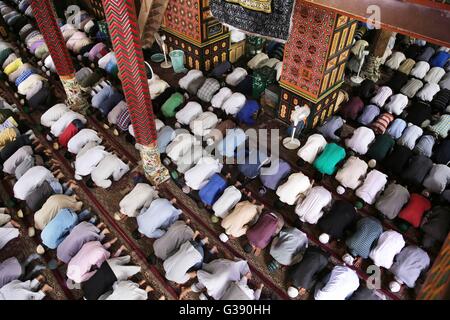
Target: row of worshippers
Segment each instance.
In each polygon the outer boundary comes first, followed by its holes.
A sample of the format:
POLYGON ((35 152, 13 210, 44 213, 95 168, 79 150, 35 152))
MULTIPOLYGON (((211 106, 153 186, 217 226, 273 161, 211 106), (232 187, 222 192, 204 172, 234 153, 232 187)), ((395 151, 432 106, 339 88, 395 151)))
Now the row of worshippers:
MULTIPOLYGON (((56 250, 55 254, 60 264, 67 264, 67 277, 76 283, 84 283, 93 277, 94 285, 90 282, 83 287, 85 298, 89 299, 94 296, 99 299, 114 300, 124 299, 139 300, 147 299, 147 292, 154 290, 148 286, 144 289, 128 279, 140 271, 140 267, 129 265, 130 256, 120 256, 123 246, 113 255, 107 250, 118 240, 103 241, 109 232, 103 223, 94 224, 95 220, 88 210, 82 210, 83 204, 74 193, 75 186, 72 181, 63 184, 58 180, 64 177, 60 172, 57 176, 45 167, 45 162, 49 162, 48 155, 35 153, 40 147, 34 135, 32 133, 23 135, 26 139, 19 139, 11 141, 1 149, 3 173, 16 181, 13 188, 15 198, 24 201, 28 209, 33 212, 34 226, 29 228, 28 235, 33 237, 38 231, 42 242, 37 248, 38 254, 43 254, 46 249, 56 250), (99 281, 104 286, 98 287, 99 281)), ((21 265, 14 256, 0 263, 0 277, 2 281, 0 289, 0 298, 10 300, 21 300, 42 299, 50 289, 46 284, 39 289, 42 278, 22 281, 30 277, 24 274, 25 268, 37 256, 32 255, 21 265)), ((18 224, 13 221, 3 207, 1 215, 0 242, 2 248, 10 241, 19 236, 18 224)), ((10 114, 0 109, 2 116, 10 114)), ((44 268, 32 269, 33 273, 44 268)))
POLYGON ((216 246, 211 247, 208 242, 208 238, 200 239, 199 232, 192 229, 188 220, 183 220, 181 210, 175 207, 176 199, 169 200, 159 197, 157 190, 144 182, 142 177, 136 176, 134 188, 120 201, 120 214, 124 217, 136 217, 138 228, 133 234, 136 239, 145 236, 154 240, 152 261, 155 262, 157 258, 162 260, 166 279, 175 283, 179 286, 184 285, 180 298, 184 298, 189 292, 200 293, 200 299, 208 299, 207 295, 216 300, 259 300, 263 286, 253 290, 250 283, 251 273, 246 261, 237 259, 233 260, 218 257, 218 251, 216 246), (186 286, 192 279, 196 279, 191 286, 186 286))

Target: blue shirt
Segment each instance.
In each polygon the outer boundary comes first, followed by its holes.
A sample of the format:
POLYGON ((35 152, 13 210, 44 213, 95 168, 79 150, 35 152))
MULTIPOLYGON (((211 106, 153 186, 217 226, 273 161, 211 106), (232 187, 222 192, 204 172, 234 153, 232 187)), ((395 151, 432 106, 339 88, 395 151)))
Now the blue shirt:
POLYGON ((56 249, 59 245, 69 233, 74 226, 78 223, 78 217, 76 213, 69 209, 65 208, 60 210, 56 216, 49 222, 43 230, 41 234, 41 238, 44 245, 51 249, 56 249))
POLYGON ((241 158, 238 155, 238 168, 241 173, 245 176, 252 179, 258 176, 260 172, 262 165, 266 162, 268 158, 267 154, 264 153, 255 149, 253 149, 245 153, 245 158, 243 154, 241 158), (244 159, 244 163, 240 162, 244 159))
POLYGON ((139 232, 150 238, 159 238, 164 235, 166 231, 179 217, 181 210, 175 208, 169 200, 163 198, 159 198, 152 201, 151 205, 147 208, 143 208, 140 213, 137 217, 138 228, 139 232))
POLYGON ((380 108, 375 105, 369 105, 364 108, 363 112, 359 117, 357 121, 362 124, 364 125, 368 125, 374 121, 376 117, 380 114, 380 108))
POLYGON ((403 132, 407 126, 407 124, 403 119, 397 118, 391 124, 387 130, 387 132, 391 137, 395 139, 399 139, 402 135, 403 132))
POLYGON ((210 179, 208 183, 199 191, 199 196, 202 202, 206 205, 212 206, 217 200, 227 187, 228 185, 226 181, 222 176, 218 174, 214 174, 210 179))
POLYGON ((241 110, 237 113, 237 118, 239 122, 249 125, 255 125, 256 123, 254 116, 259 111, 260 107, 260 106, 257 101, 253 100, 247 100, 245 104, 241 110))
POLYGON ((158 137, 157 139, 159 151, 161 153, 165 153, 166 149, 166 148, 171 141, 175 138, 175 131, 169 126, 164 126, 158 133, 158 137))

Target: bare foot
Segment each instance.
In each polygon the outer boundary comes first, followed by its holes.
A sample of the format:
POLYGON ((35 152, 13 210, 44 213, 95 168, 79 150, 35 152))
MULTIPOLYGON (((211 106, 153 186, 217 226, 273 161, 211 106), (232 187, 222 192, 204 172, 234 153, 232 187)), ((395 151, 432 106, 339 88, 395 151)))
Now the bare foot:
POLYGON ((46 280, 45 279, 44 275, 41 274, 39 275, 35 278, 38 282, 42 283, 46 280))
POLYGON ((101 232, 101 234, 105 235, 110 234, 110 232, 108 228, 104 228, 101 232))
POLYGON ((148 293, 154 291, 154 289, 149 285, 147 285, 145 289, 146 292, 148 293))
POLYGON ((16 228, 20 228, 21 226, 19 223, 13 220, 10 220, 10 223, 16 228))
POLYGON ((186 287, 182 287, 181 289, 181 292, 179 296, 179 300, 183 300, 186 295, 189 294, 192 290, 190 286, 186 287))
POLYGON ((173 198, 169 201, 173 204, 175 204, 177 201, 177 199, 175 198, 173 198))
POLYGON ((210 252, 213 254, 217 254, 218 253, 218 249, 216 245, 215 245, 211 248, 210 252))
POLYGON ((166 298, 163 294, 158 300, 166 300, 166 298))
POLYGON ((53 291, 53 288, 47 284, 44 284, 42 288, 41 287, 41 291, 45 293, 46 294, 51 293, 49 292, 53 291))
POLYGON ((201 233, 197 230, 196 229, 192 238, 194 241, 200 234, 201 233))
POLYGON ((104 223, 105 222, 102 222, 98 224, 97 227, 97 228, 102 229, 104 227, 106 227, 104 223))

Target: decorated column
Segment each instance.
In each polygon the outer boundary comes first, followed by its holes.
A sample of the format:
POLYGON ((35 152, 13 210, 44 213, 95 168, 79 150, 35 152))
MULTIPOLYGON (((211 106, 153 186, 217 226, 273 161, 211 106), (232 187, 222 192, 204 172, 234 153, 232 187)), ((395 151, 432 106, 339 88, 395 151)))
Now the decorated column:
POLYGON ((31 0, 31 5, 35 19, 47 45, 56 69, 65 90, 67 98, 66 103, 73 110, 79 112, 84 113, 88 107, 88 104, 78 83, 75 76, 75 70, 61 32, 56 20, 56 16, 51 0, 31 0))
POLYGON ((169 0, 143 0, 141 3, 141 8, 139 14, 138 20, 139 24, 140 35, 142 42, 143 48, 151 48, 155 40, 154 34, 158 32, 160 28, 169 0))
POLYGON ((103 4, 109 28, 110 35, 117 61, 118 68, 123 90, 130 113, 131 120, 134 130, 137 143, 141 145, 140 151, 145 174, 152 184, 157 185, 165 181, 169 178, 168 170, 161 164, 157 141, 157 133, 155 125, 155 119, 152 107, 150 93, 148 87, 143 55, 139 35, 139 31, 135 8, 133 0, 103 0, 103 4))
POLYGON ((380 72, 381 60, 388 46, 390 39, 393 34, 390 30, 380 29, 376 31, 375 38, 373 42, 372 47, 365 63, 363 67, 362 73, 364 77, 377 82, 380 77, 380 72))
POLYGON ((293 18, 293 23, 289 38, 285 48, 282 74, 280 82, 282 89, 278 115, 280 119, 290 123, 290 115, 297 105, 303 106, 308 105, 312 111, 306 122, 306 127, 310 128, 319 125, 336 112, 339 106, 336 102, 341 84, 343 83, 345 66, 349 55, 349 50, 353 42, 354 33, 356 28, 356 21, 348 17, 328 9, 320 7, 305 1, 296 1, 293 18))

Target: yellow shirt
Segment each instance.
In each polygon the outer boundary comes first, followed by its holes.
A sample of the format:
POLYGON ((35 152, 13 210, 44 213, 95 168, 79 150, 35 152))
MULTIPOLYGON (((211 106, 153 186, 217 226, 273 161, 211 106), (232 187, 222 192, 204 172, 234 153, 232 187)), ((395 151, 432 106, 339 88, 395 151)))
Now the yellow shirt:
POLYGON ((6 129, 0 132, 0 149, 1 149, 8 143, 15 140, 17 136, 17 129, 13 128, 6 128, 6 129))
POLYGON ((15 71, 23 64, 21 58, 18 58, 12 62, 5 67, 4 72, 7 75, 15 71))

